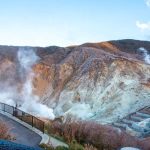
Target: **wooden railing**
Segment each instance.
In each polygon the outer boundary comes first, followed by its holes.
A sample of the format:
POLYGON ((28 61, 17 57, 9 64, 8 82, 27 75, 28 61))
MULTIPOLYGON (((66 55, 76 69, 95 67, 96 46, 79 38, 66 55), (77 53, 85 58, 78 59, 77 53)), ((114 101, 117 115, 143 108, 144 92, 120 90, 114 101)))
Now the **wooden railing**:
POLYGON ((19 119, 20 119, 20 120, 25 122, 33 127, 37 128, 38 129, 43 132, 44 135, 44 122, 41 120, 37 118, 36 117, 29 114, 17 108, 4 103, 1 103, 0 101, 0 110, 8 113, 19 119))

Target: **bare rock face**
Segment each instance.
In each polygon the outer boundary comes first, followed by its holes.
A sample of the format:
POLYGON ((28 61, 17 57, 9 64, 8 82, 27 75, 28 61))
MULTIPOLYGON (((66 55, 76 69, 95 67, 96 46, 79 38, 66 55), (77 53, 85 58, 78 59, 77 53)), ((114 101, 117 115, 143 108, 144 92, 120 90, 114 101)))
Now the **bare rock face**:
MULTIPOLYGON (((150 51, 150 42, 131 40, 122 40, 118 41, 114 41, 98 43, 88 43, 78 46, 71 46, 66 48, 56 47, 37 48, 37 54, 42 59, 31 69, 34 71, 33 88, 33 94, 38 95, 40 99, 40 102, 54 109, 55 116, 61 116, 70 113, 77 115, 77 116, 87 120, 95 120, 102 123, 108 123, 113 122, 119 118, 122 118, 130 113, 146 106, 150 106, 150 65, 144 61, 145 55, 137 50, 141 47, 147 48, 147 56, 150 51)), ((15 59, 9 59, 9 61, 15 65, 15 59)), ((5 60, 1 60, 0 64, 0 68, 2 68, 2 62, 5 60)))

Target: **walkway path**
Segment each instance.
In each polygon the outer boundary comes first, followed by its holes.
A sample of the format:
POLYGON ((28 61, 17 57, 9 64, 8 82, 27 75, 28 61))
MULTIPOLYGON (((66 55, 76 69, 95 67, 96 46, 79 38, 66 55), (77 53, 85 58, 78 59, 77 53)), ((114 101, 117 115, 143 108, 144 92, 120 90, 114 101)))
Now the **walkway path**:
MULTIPOLYGON (((21 126, 25 129, 29 131, 27 132, 31 132, 31 131, 36 134, 34 135, 36 136, 42 137, 42 140, 39 142, 38 140, 38 144, 44 143, 46 144, 51 143, 51 144, 55 149, 58 146, 63 146, 68 147, 68 145, 52 137, 50 137, 46 134, 44 134, 40 131, 30 125, 29 125, 26 123, 11 115, 7 113, 5 113, 2 111, 0 111, 0 119, 2 115, 3 116, 6 116, 1 118, 5 118, 7 119, 6 122, 8 119, 8 124, 10 120, 11 121, 14 121, 14 126, 15 124, 15 123, 20 125, 21 126)), ((18 139, 18 141, 19 143, 27 145, 28 143, 28 145, 28 146, 32 146, 33 145, 29 145, 29 144, 31 144, 33 138, 36 138, 31 136, 33 135, 24 135, 26 132, 22 130, 23 131, 21 134, 21 130, 19 133, 18 131, 17 133, 14 128, 12 131, 14 130, 14 132, 16 132, 16 136, 18 136, 18 138, 16 141, 16 143, 18 139), (23 139, 22 136, 27 138, 26 143, 23 142, 24 141, 24 137, 23 139), (22 138, 22 141, 21 140, 22 138)), ((39 147, 37 145, 37 142, 35 147, 39 147)), ((17 128, 16 130, 18 130, 18 125, 17 128)))
POLYGON ((42 138, 37 134, 34 132, 28 129, 22 125, 11 119, 1 114, 0 115, 0 119, 1 119, 7 123, 8 124, 12 125, 14 127, 11 130, 11 132, 15 135, 13 136, 17 139, 14 142, 30 146, 35 147, 39 147, 39 144, 42 138))

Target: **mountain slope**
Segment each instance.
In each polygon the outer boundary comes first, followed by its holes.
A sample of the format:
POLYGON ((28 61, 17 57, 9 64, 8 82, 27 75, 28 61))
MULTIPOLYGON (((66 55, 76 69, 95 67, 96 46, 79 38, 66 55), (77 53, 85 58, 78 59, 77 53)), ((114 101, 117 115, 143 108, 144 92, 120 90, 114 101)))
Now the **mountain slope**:
MULTIPOLYGON (((66 48, 54 46, 44 48, 38 47, 33 47, 32 49, 36 50, 40 59, 36 65, 34 65, 32 69, 34 73, 33 84, 33 93, 39 96, 41 103, 45 104, 54 109, 55 116, 61 116, 67 113, 72 113, 84 119, 96 120, 102 123, 106 123, 113 122, 119 118, 123 117, 134 111, 150 104, 150 65, 144 61, 146 56, 144 52, 137 50, 141 47, 147 48, 147 55, 150 50, 150 42, 146 41, 128 40, 119 40, 117 41, 111 41, 99 43, 88 43, 77 46, 71 46, 66 48)), ((0 46, 0 55, 2 55, 2 48, 7 55, 3 57, 0 63, 2 68, 6 60, 15 65, 17 62, 15 58, 14 52, 8 54, 8 49, 13 49, 13 51, 17 51, 20 47, 4 47, 0 46)), ((2 74, 7 74, 3 70, 0 74, 0 78, 2 81, 2 74)))
MULTIPOLYGON (((109 43, 85 44, 71 48, 60 48, 52 53, 48 54, 43 52, 42 56, 43 60, 38 64, 34 68, 36 75, 34 83, 36 83, 34 93, 39 95, 42 102, 48 105, 54 109, 56 115, 61 115, 67 112, 75 114, 85 119, 93 119, 98 121, 107 122, 112 122, 119 117, 121 118, 129 113, 133 112, 137 109, 149 105, 149 99, 150 95, 149 88, 149 84, 150 66, 143 61, 143 56, 136 50, 142 46, 150 49, 150 42, 135 41, 135 46, 134 44, 134 40, 123 40, 121 41, 110 41, 109 43), (125 43, 125 47, 119 43, 125 43), (126 51, 131 52, 126 54, 126 51), (137 49, 133 49, 136 47, 137 49)), ((53 48, 49 47, 49 53, 53 48)))

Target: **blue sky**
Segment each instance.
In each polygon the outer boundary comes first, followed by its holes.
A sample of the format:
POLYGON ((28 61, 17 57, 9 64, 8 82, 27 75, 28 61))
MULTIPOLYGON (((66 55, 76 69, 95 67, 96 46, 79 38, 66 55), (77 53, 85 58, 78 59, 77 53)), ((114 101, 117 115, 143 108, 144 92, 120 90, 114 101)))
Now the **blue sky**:
POLYGON ((0 45, 36 46, 49 46, 53 45, 62 46, 77 45, 88 42, 98 42, 111 40, 126 39, 150 40, 150 0, 0 0, 0 45))

